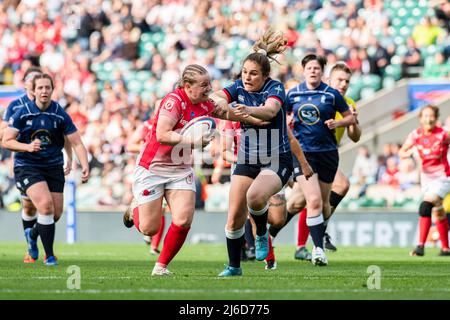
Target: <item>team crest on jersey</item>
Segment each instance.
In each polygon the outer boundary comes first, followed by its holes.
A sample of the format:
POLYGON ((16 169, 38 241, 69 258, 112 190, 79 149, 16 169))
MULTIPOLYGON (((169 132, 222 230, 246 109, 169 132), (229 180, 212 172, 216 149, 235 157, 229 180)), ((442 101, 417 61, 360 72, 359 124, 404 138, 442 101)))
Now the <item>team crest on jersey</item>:
POLYGON ((274 89, 277 93, 278 94, 280 94, 281 90, 282 91, 284 90, 279 86, 274 89))
POLYGON ((44 129, 40 129, 36 131, 31 135, 31 140, 39 139, 41 142, 41 149, 44 149, 51 145, 52 141, 51 137, 51 133, 48 130, 44 129))
POLYGON ((322 95, 321 98, 321 103, 324 104, 326 99, 325 95, 322 95))
POLYGON ((300 120, 304 123, 308 125, 313 125, 317 123, 320 119, 320 112, 318 108, 318 107, 313 104, 307 103, 309 104, 304 104, 299 107, 298 112, 298 116, 300 120))
POLYGON ((167 111, 171 111, 176 102, 175 99, 171 98, 169 98, 164 104, 163 108, 167 110, 167 111))
POLYGON ((238 98, 239 102, 244 102, 245 99, 243 95, 238 95, 238 98))

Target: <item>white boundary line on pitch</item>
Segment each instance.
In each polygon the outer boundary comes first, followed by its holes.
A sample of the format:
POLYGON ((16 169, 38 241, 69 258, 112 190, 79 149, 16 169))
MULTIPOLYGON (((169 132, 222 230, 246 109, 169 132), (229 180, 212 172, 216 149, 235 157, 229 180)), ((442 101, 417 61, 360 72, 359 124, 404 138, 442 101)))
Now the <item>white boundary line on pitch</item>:
POLYGON ((242 293, 246 294, 259 293, 376 293, 380 292, 384 293, 407 292, 450 292, 450 288, 438 288, 424 289, 422 288, 398 290, 394 289, 381 289, 377 290, 361 289, 302 289, 280 290, 273 290, 269 289, 265 290, 255 289, 236 289, 226 290, 180 289, 154 289, 140 288, 138 289, 114 289, 102 290, 98 289, 76 290, 67 290, 69 289, 61 290, 57 289, 47 290, 28 290, 6 289, 0 289, 0 293, 26 293, 31 294, 35 293, 44 294, 76 294, 80 293, 85 294, 119 294, 142 293, 211 293, 215 294, 232 293, 242 293))

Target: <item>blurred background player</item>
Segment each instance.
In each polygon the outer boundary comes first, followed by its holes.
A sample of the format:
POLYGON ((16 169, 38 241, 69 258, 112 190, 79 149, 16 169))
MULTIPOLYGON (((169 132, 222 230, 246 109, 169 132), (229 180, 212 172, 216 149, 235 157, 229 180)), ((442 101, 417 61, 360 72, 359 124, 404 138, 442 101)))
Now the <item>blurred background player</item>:
MULTIPOLYGON (((349 86, 352 72, 345 63, 337 63, 331 68, 329 78, 327 82, 330 86, 339 91, 349 106, 352 113, 355 118, 355 123, 347 127, 347 136, 354 142, 358 142, 361 135, 361 129, 357 121, 356 103, 349 97, 345 95, 349 86)), ((329 220, 339 204, 348 192, 350 185, 349 180, 342 171, 338 169, 332 185, 330 196, 330 216, 324 220, 325 229, 329 220)), ((297 247, 295 254, 295 258, 301 260, 310 260, 311 256, 306 247, 306 243, 309 235, 309 230, 306 224, 307 210, 304 206, 305 202, 297 201, 303 206, 295 209, 300 209, 300 214, 298 222, 297 247)), ((331 251, 337 251, 336 247, 332 244, 330 236, 325 231, 324 244, 324 249, 331 251)), ((337 144, 339 145, 345 131, 345 127, 340 127, 335 129, 335 133, 337 144)), ((268 230, 274 238, 281 229, 272 227, 268 230)), ((339 120, 343 117, 340 112, 336 112, 335 120, 339 120)), ((286 224, 292 219, 293 215, 288 212, 286 224)))
POLYGON ((407 158, 413 155, 414 148, 416 150, 421 162, 421 171, 420 180, 423 196, 423 200, 419 208, 419 241, 417 247, 409 253, 413 256, 423 256, 425 243, 431 226, 432 211, 435 209, 436 215, 436 226, 438 230, 441 242, 441 247, 440 256, 450 256, 448 237, 449 224, 443 206, 443 200, 450 190, 450 171, 447 157, 450 141, 450 137, 447 131, 437 125, 439 114, 439 108, 432 105, 427 105, 419 111, 420 127, 412 131, 407 137, 399 152, 400 158, 407 158))
POLYGON ((38 74, 33 79, 33 85, 35 100, 27 103, 9 118, 9 127, 5 130, 2 141, 4 147, 16 152, 14 160, 14 173, 17 186, 21 193, 27 195, 37 210, 37 221, 35 225, 25 230, 28 243, 28 253, 33 260, 37 260, 39 253, 37 245, 37 238, 40 234, 46 255, 44 259, 44 265, 57 265, 57 260, 53 251, 53 247, 55 232, 55 224, 59 219, 63 210, 63 192, 65 180, 63 166, 64 162, 62 150, 64 146, 65 136, 70 141, 80 162, 82 169, 82 183, 88 182, 89 176, 89 168, 86 150, 78 132, 70 117, 59 104, 51 100, 51 96, 54 89, 52 78, 46 74, 38 74))
MULTIPOLYGON (((148 138, 152 130, 153 123, 153 119, 151 118, 142 123, 131 136, 127 143, 127 151, 134 154, 138 154, 148 138)), ((145 242, 150 248, 149 252, 153 255, 157 255, 160 253, 159 246, 163 236, 165 225, 165 214, 167 210, 167 204, 165 200, 163 200, 163 213, 161 216, 161 226, 159 230, 155 235, 151 237, 146 235, 142 236, 145 242)), ((124 218, 124 223, 126 227, 131 228, 135 224, 131 221, 124 218)), ((161 101, 157 101, 155 110, 158 110, 161 101)), ((132 204, 126 209, 131 211, 132 204)), ((127 217, 130 213, 126 213, 125 216, 127 217)), ((134 199, 131 201, 135 201, 134 199)))
MULTIPOLYGON (((8 126, 8 123, 11 116, 22 108, 28 103, 34 101, 35 97, 34 98, 33 81, 34 77, 41 74, 42 72, 40 68, 35 66, 31 66, 25 71, 23 80, 24 84, 25 94, 17 99, 12 101, 8 106, 2 118, 2 121, 0 125, 0 143, 4 132, 8 126)), ((21 193, 21 201, 22 209, 21 214, 23 229, 25 233, 25 230, 34 226, 37 220, 36 208, 27 195, 21 193)), ((66 175, 71 171, 72 157, 72 149, 69 141, 66 140, 64 146, 67 155, 65 168, 64 169, 64 174, 66 175)), ((26 253, 23 260, 24 263, 33 263, 36 261, 27 253, 26 253)))
POLYGON ((302 59, 301 63, 304 71, 305 81, 289 91, 287 96, 288 102, 288 112, 294 112, 293 131, 294 135, 301 145, 308 163, 312 168, 315 174, 307 180, 302 171, 302 167, 294 156, 294 171, 295 181, 288 204, 288 213, 293 214, 303 207, 306 199, 307 213, 307 222, 314 244, 311 259, 312 263, 320 266, 327 265, 328 261, 323 249, 323 241, 325 233, 325 222, 330 216, 331 209, 329 204, 332 184, 336 174, 339 162, 336 139, 334 133, 336 128, 349 126, 354 123, 354 118, 346 102, 337 90, 322 82, 323 71, 326 64, 326 58, 313 54, 308 54, 302 59), (340 112, 343 117, 339 120, 335 120, 336 112, 340 112))

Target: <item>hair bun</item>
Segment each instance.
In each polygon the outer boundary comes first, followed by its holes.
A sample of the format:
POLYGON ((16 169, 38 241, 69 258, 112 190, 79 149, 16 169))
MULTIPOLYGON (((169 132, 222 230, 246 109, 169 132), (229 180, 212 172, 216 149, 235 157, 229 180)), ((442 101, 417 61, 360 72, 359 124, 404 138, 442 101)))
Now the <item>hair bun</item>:
POLYGON ((265 55, 263 56, 267 56, 267 51, 264 49, 261 48, 257 50, 256 53, 259 53, 265 55))

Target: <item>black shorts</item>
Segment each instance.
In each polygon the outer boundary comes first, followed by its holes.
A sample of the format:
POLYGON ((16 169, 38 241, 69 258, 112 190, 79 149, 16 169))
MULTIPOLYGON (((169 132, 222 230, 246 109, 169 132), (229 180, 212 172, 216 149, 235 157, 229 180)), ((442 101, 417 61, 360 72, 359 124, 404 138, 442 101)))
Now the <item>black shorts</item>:
POLYGON ((279 177, 281 181, 283 186, 288 182, 292 174, 293 168, 293 164, 292 155, 284 153, 278 156, 275 161, 273 161, 269 164, 255 164, 237 163, 231 175, 235 175, 246 176, 255 179, 263 169, 268 169, 276 173, 279 177))
POLYGON ((26 190, 31 186, 36 183, 43 181, 47 183, 50 192, 62 193, 64 189, 65 180, 64 171, 62 166, 44 167, 27 167, 22 166, 18 167, 15 167, 14 170, 16 185, 20 192, 22 196, 26 196, 26 190))
MULTIPOLYGON (((321 152, 304 152, 306 158, 314 173, 317 173, 319 180, 325 183, 333 183, 338 168, 339 162, 339 154, 337 150, 321 152)), ((294 168, 294 177, 297 181, 297 177, 303 175, 300 164, 295 156, 293 156, 294 168)))

